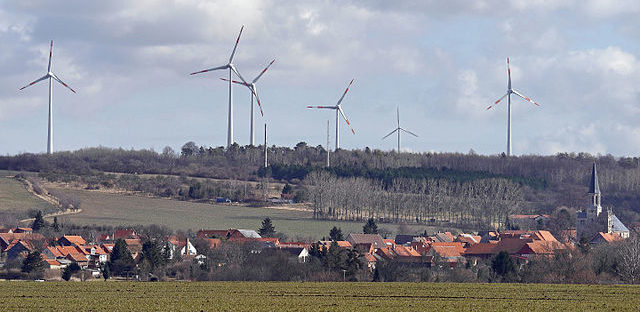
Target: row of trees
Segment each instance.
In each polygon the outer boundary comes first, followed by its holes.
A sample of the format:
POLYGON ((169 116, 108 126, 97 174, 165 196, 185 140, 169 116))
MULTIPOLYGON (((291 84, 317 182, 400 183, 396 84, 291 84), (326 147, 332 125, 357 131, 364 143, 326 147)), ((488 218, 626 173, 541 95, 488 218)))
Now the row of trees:
POLYGON ((390 186, 385 188, 382 183, 362 178, 340 178, 325 172, 313 172, 304 181, 308 189, 308 195, 313 207, 315 218, 321 218, 341 220, 362 220, 373 218, 391 222, 419 223, 440 222, 448 222, 466 226, 472 226, 477 229, 486 229, 502 226, 511 212, 518 207, 523 198, 521 186, 506 179, 490 179, 476 180, 463 183, 450 183, 445 180, 425 179, 421 180, 395 179, 390 186))

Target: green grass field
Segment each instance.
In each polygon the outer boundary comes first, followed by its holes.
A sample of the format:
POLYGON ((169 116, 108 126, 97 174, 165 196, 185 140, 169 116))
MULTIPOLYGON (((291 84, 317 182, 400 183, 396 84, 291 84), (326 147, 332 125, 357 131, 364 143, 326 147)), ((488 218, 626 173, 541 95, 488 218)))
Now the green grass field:
POLYGON ((56 311, 264 311, 591 311, 596 310, 619 311, 636 311, 640 303, 640 286, 494 284, 368 283, 286 283, 264 282, 162 282, 156 283, 96 281, 92 282, 0 282, 0 307, 5 311, 29 311, 33 310, 56 311))
POLYGON ((19 216, 24 214, 25 216, 29 211, 34 209, 38 210, 42 210, 46 212, 56 211, 58 209, 52 205, 28 192, 25 186, 20 182, 12 178, 5 175, 0 175, 0 212, 12 212, 19 216))
MULTIPOLYGON (((319 239, 323 236, 328 236, 329 231, 334 225, 342 228, 343 233, 361 232, 364 222, 352 222, 313 220, 311 212, 248 207, 232 205, 219 205, 181 201, 147 197, 105 193, 85 190, 57 189, 76 196, 82 201, 82 213, 59 217, 62 222, 81 224, 119 225, 154 224, 163 224, 177 230, 197 230, 202 228, 215 229, 237 228, 258 229, 264 217, 270 217, 278 232, 282 232, 288 235, 290 239, 307 238, 319 239)), ((388 228, 395 235, 398 225, 384 224, 378 226, 388 228)), ((415 226, 415 231, 434 230, 425 226, 415 226)))

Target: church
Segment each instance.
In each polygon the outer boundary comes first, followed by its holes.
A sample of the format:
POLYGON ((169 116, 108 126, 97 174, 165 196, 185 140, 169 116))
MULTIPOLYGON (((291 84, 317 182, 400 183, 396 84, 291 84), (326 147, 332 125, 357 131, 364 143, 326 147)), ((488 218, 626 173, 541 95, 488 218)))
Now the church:
POLYGON ((614 233, 619 235, 623 238, 629 238, 629 230, 615 215, 610 207, 603 209, 601 205, 601 193, 598 179, 596 163, 593 163, 592 172, 588 194, 590 198, 590 203, 585 209, 577 212, 576 225, 578 239, 584 237, 590 240, 600 232, 605 233, 614 233))

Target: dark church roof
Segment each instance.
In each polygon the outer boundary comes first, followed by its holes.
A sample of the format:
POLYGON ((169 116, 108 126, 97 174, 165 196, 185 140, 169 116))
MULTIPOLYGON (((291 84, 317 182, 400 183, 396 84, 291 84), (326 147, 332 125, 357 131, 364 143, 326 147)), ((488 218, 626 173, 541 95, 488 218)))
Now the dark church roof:
POLYGON ((596 163, 594 161, 593 165, 592 174, 590 182, 589 193, 594 194, 601 194, 598 180, 597 170, 596 167, 596 163))

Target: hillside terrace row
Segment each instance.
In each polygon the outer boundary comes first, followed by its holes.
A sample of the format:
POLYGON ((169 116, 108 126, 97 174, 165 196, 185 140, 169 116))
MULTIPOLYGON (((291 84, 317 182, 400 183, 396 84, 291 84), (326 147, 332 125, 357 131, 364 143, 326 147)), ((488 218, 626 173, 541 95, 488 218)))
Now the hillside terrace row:
MULTIPOLYGON (((486 232, 481 235, 465 234, 454 235, 449 232, 440 232, 428 237, 409 235, 397 235, 395 239, 385 239, 377 234, 349 234, 345 240, 336 242, 338 247, 345 250, 350 249, 358 251, 369 270, 374 270, 378 261, 395 261, 409 265, 427 266, 446 265, 453 267, 471 261, 472 266, 479 259, 488 259, 505 250, 512 258, 526 261, 532 257, 541 256, 551 257, 555 252, 568 248, 573 248, 573 244, 559 241, 548 231, 541 230, 535 231, 513 230, 515 231, 486 232)), ((82 236, 66 235, 56 238, 45 238, 41 233, 32 233, 30 228, 7 229, 0 233, 0 249, 3 262, 19 260, 34 250, 39 250, 50 269, 61 269, 75 262, 82 268, 91 270, 94 276, 99 276, 100 270, 109 259, 116 239, 124 239, 135 261, 140 261, 144 238, 133 230, 117 230, 113 233, 98 236, 95 242, 87 242, 82 236)), ((165 245, 169 247, 170 259, 178 253, 183 259, 200 261, 207 257, 198 252, 192 243, 192 239, 205 240, 211 249, 218 248, 223 242, 236 243, 252 243, 257 253, 266 248, 275 248, 287 253, 301 262, 307 262, 312 248, 328 250, 333 242, 329 241, 305 242, 280 242, 278 238, 262 237, 254 230, 233 229, 223 230, 203 230, 197 232, 195 237, 180 239, 174 235, 167 237, 165 245)), ((600 232, 591 242, 592 244, 611 243, 623 239, 616 234, 600 232)))

